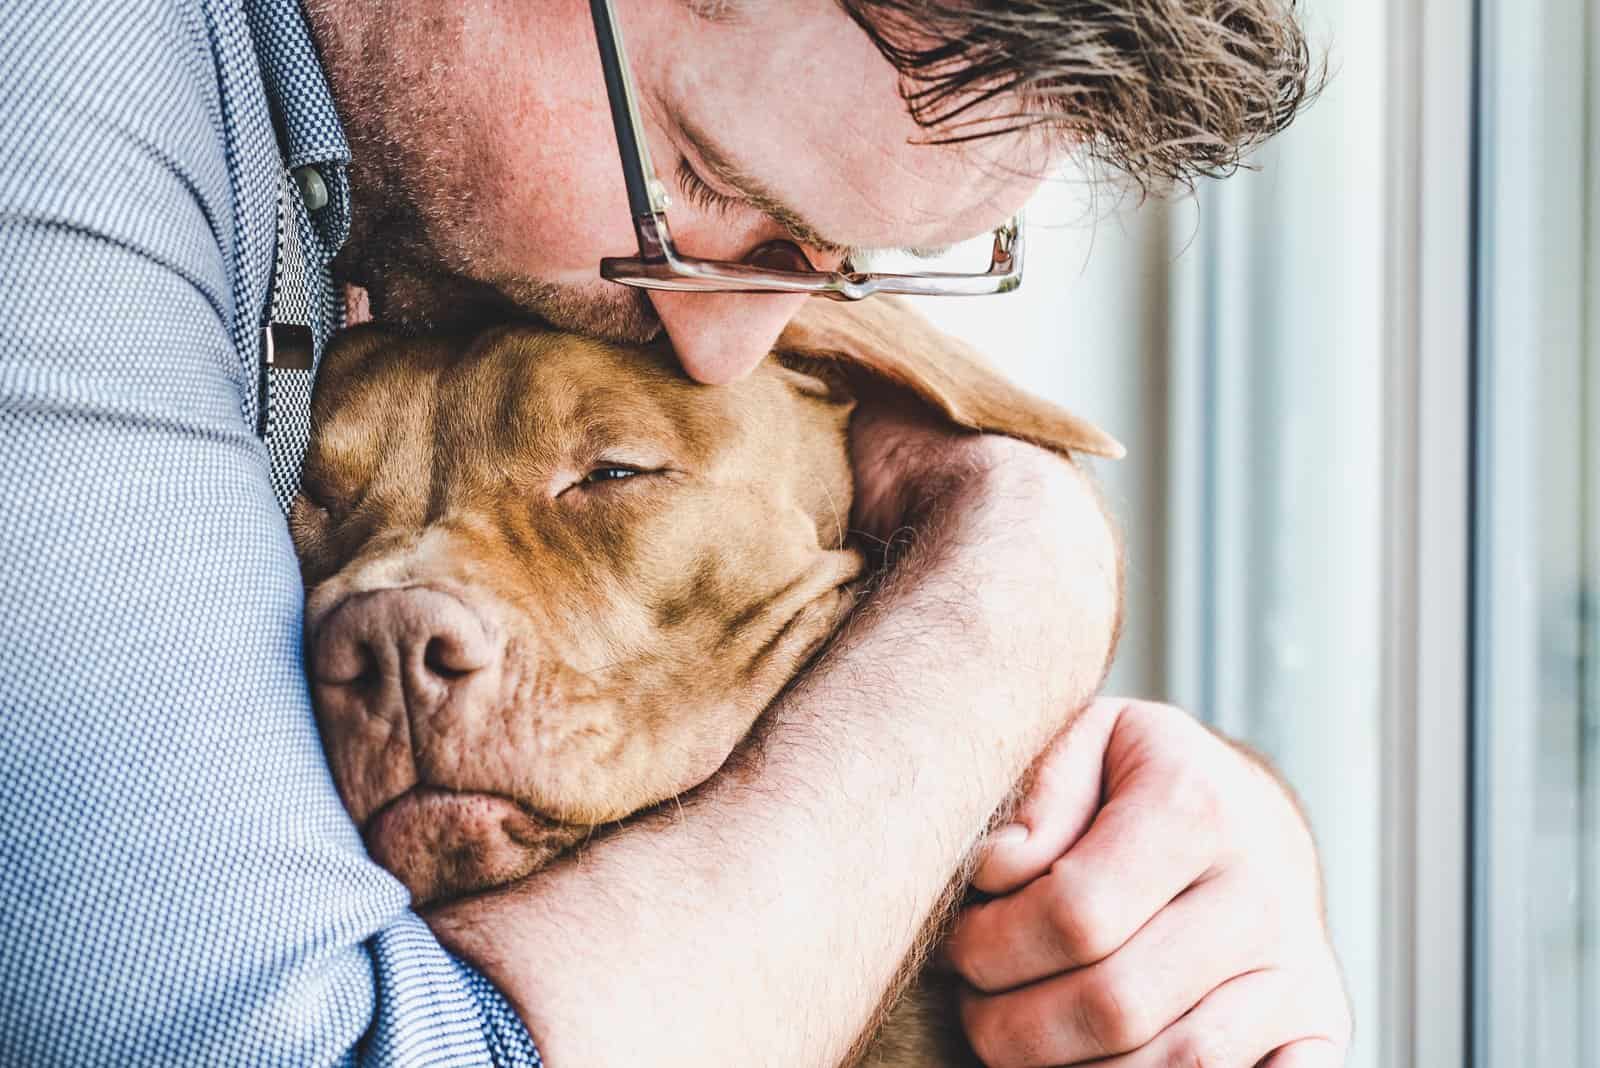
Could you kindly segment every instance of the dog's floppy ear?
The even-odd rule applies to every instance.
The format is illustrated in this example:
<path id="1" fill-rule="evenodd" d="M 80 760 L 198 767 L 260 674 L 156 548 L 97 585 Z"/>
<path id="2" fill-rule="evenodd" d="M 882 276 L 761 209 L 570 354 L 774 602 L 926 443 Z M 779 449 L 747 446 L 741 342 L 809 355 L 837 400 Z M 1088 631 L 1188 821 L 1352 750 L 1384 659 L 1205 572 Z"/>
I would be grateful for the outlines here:
<path id="1" fill-rule="evenodd" d="M 964 428 L 1007 435 L 1061 453 L 1075 452 L 1120 459 L 1126 452 L 1119 442 L 1092 424 L 1011 384 L 966 344 L 940 331 L 905 301 L 881 296 L 848 303 L 818 298 L 809 300 L 778 340 L 778 353 L 841 361 L 915 393 L 953 423 Z"/>

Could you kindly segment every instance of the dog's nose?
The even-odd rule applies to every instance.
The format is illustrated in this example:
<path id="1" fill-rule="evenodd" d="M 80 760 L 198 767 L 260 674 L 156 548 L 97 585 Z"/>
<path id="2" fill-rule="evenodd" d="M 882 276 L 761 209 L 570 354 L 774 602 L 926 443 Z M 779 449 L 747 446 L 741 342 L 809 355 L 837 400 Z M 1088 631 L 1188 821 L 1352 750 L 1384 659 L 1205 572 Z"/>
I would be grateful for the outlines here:
<path id="1" fill-rule="evenodd" d="M 313 624 L 308 643 L 308 658 L 317 719 L 336 784 L 351 815 L 362 824 L 386 803 L 422 781 L 431 781 L 452 758 L 447 739 L 495 704 L 503 679 L 503 637 L 460 599 L 434 589 L 414 587 L 367 592 L 350 596 Z"/>
<path id="2" fill-rule="evenodd" d="M 318 686 L 350 691 L 375 711 L 401 704 L 414 713 L 436 707 L 455 689 L 470 681 L 475 686 L 483 686 L 485 675 L 496 670 L 499 649 L 478 617 L 457 598 L 435 590 L 413 587 L 353 595 L 326 617 L 311 638 L 310 671 Z"/>

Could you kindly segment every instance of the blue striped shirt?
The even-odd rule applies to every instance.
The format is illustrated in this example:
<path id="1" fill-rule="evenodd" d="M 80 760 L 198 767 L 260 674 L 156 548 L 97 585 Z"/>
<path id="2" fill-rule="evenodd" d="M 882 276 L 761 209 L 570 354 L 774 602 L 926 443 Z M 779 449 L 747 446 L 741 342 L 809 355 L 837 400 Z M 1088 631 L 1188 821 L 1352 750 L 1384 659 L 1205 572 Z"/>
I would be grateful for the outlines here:
<path id="1" fill-rule="evenodd" d="M 327 262 L 348 231 L 347 147 L 297 0 L 119 0 L 6 0 L 0 4 L 0 1064 L 539 1064 L 523 1024 L 484 977 L 445 951 L 411 910 L 403 887 L 369 860 L 337 796 L 319 746 L 301 661 L 302 594 L 295 556 L 269 482 L 266 451 L 257 436 L 259 329 L 272 277 L 280 168 L 317 165 L 331 194 L 327 208 L 299 214 L 308 263 L 328 295 Z"/>

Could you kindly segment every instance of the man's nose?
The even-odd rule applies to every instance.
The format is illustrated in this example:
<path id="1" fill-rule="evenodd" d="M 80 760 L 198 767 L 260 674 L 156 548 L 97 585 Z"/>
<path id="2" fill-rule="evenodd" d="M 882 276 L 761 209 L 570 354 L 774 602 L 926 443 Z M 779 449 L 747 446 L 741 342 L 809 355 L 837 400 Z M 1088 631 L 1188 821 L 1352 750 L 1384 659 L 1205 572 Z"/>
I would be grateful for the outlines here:
<path id="1" fill-rule="evenodd" d="M 709 385 L 725 385 L 747 376 L 771 350 L 783 329 L 808 298 L 803 295 L 775 294 L 705 294 L 653 291 L 650 297 L 686 373 L 693 379 Z"/>

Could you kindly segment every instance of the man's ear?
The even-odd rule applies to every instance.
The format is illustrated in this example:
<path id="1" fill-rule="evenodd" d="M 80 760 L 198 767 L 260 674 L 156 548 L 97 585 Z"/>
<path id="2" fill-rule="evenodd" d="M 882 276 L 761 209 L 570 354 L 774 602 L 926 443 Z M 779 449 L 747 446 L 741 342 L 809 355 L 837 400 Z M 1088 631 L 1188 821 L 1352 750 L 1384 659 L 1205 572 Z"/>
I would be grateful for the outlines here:
<path id="1" fill-rule="evenodd" d="M 942 332 L 904 301 L 880 296 L 857 302 L 838 302 L 821 298 L 809 300 L 778 340 L 776 351 L 781 354 L 840 361 L 914 393 L 953 423 L 964 428 L 1007 435 L 1061 453 L 1077 452 L 1113 458 L 1125 456 L 1125 448 L 1107 433 L 1051 403 L 1027 393 L 1005 379 L 968 345 Z"/>

